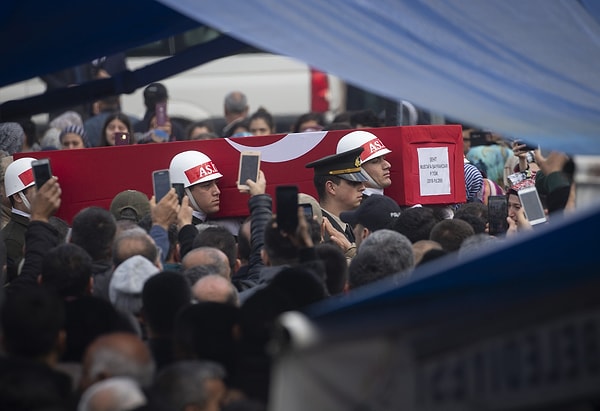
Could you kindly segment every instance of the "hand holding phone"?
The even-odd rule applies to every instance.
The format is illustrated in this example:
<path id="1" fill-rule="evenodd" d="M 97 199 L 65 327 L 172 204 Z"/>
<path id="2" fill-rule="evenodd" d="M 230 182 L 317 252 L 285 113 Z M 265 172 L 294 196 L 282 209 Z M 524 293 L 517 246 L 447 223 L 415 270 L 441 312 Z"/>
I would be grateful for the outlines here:
<path id="1" fill-rule="evenodd" d="M 152 176 L 153 182 L 153 186 L 155 201 L 157 203 L 168 193 L 171 188 L 170 177 L 168 168 L 163 170 L 159 170 L 153 171 Z"/>
<path id="2" fill-rule="evenodd" d="M 531 186 L 522 189 L 517 192 L 521 203 L 521 205 L 529 222 L 532 226 L 538 224 L 546 222 L 547 220 L 544 209 L 541 203 L 537 190 L 535 186 Z"/>
<path id="3" fill-rule="evenodd" d="M 46 159 L 42 159 L 33 161 L 31 163 L 36 186 L 39 190 L 43 185 L 47 181 L 52 177 L 52 173 L 50 165 L 50 161 L 47 157 Z"/>
<path id="4" fill-rule="evenodd" d="M 238 174 L 238 189 L 243 190 L 249 190 L 248 184 L 247 186 L 245 181 L 250 180 L 256 182 L 258 178 L 260 167 L 260 151 L 246 151 L 241 153 Z"/>
<path id="5" fill-rule="evenodd" d="M 298 226 L 298 186 L 278 186 L 276 189 L 276 219 L 279 231 L 280 230 L 287 233 L 295 233 Z"/>

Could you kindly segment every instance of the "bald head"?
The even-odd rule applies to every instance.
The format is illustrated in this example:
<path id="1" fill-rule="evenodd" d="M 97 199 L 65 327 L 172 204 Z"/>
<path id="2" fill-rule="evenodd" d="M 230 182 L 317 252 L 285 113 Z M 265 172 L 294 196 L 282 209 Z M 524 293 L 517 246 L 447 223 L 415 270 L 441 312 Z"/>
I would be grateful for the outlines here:
<path id="1" fill-rule="evenodd" d="M 94 340 L 87 348 L 83 359 L 81 383 L 81 388 L 85 389 L 95 382 L 117 376 L 123 376 L 132 378 L 142 387 L 150 384 L 154 376 L 155 364 L 147 345 L 135 334 L 117 332 L 103 335 Z"/>
<path id="2" fill-rule="evenodd" d="M 225 278 L 219 275 L 208 275 L 201 278 L 193 285 L 192 292 L 194 298 L 200 302 L 216 302 L 228 304 L 235 306 L 239 306 L 238 292 L 231 282 Z"/>
<path id="3" fill-rule="evenodd" d="M 183 259 L 182 264 L 184 270 L 198 266 L 214 266 L 214 272 L 227 278 L 230 278 L 230 271 L 231 271 L 227 255 L 219 249 L 212 247 L 198 247 L 188 252 Z"/>

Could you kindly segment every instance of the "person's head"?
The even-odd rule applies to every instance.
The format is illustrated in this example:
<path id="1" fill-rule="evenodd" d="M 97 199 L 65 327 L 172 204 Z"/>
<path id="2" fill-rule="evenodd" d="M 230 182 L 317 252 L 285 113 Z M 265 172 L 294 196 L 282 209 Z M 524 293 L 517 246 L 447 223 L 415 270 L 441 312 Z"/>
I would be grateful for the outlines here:
<path id="1" fill-rule="evenodd" d="M 306 164 L 306 168 L 314 168 L 314 184 L 319 196 L 320 203 L 324 208 L 328 209 L 333 207 L 342 211 L 352 210 L 359 206 L 365 186 L 366 178 L 362 175 L 360 165 L 360 154 L 364 149 L 361 147 L 342 153 L 331 155 Z"/>
<path id="2" fill-rule="evenodd" d="M 250 116 L 249 121 L 249 132 L 256 136 L 276 134 L 275 124 L 272 115 L 265 109 L 261 107 L 254 113 Z"/>
<path id="3" fill-rule="evenodd" d="M 114 271 L 110 279 L 109 288 L 109 298 L 112 304 L 120 311 L 131 315 L 138 318 L 141 314 L 142 304 L 142 293 L 143 287 L 146 281 L 159 272 L 159 268 L 153 263 L 146 258 L 140 255 L 134 255 L 121 263 Z"/>
<path id="4" fill-rule="evenodd" d="M 148 327 L 149 336 L 170 336 L 173 332 L 173 325 L 175 317 L 179 310 L 191 303 L 192 296 L 189 284 L 181 274 L 167 271 L 164 271 L 153 276 L 147 280 L 144 284 L 142 292 L 142 303 L 143 301 L 142 313 L 144 320 Z"/>
<path id="5" fill-rule="evenodd" d="M 226 95 L 224 102 L 224 115 L 227 123 L 239 118 L 245 118 L 248 114 L 249 109 L 247 100 L 246 95 L 239 91 L 233 91 Z"/>
<path id="6" fill-rule="evenodd" d="M 195 300 L 199 302 L 215 302 L 232 305 L 233 306 L 239 306 L 239 297 L 238 292 L 234 285 L 227 279 L 220 275 L 213 274 L 209 274 L 196 281 L 192 288 L 192 293 Z"/>
<path id="7" fill-rule="evenodd" d="M 92 258 L 94 261 L 107 260 L 111 258 L 113 241 L 116 231 L 116 223 L 114 218 L 110 212 L 99 207 L 89 207 L 82 210 L 75 215 L 72 222 L 71 239 L 71 243 L 81 246 Z"/>
<path id="8" fill-rule="evenodd" d="M 92 259 L 84 249 L 74 244 L 61 244 L 48 252 L 43 258 L 40 281 L 43 286 L 53 290 L 62 298 L 77 297 L 90 294 L 92 285 Z"/>
<path id="9" fill-rule="evenodd" d="M 104 125 L 102 129 L 100 140 L 100 146 L 115 146 L 115 133 L 129 133 L 131 137 L 133 131 L 129 117 L 125 114 L 121 112 L 117 112 L 109 115 L 106 119 Z"/>
<path id="10" fill-rule="evenodd" d="M 353 289 L 389 276 L 395 273 L 403 273 L 403 275 L 407 275 L 412 267 L 414 267 L 414 256 L 410 240 L 403 235 L 391 230 L 383 229 L 374 232 L 365 239 L 361 245 L 356 256 L 352 259 L 349 269 L 349 287 Z"/>
<path id="11" fill-rule="evenodd" d="M 218 137 L 215 133 L 215 129 L 213 123 L 209 120 L 204 120 L 202 121 L 194 122 L 189 125 L 186 130 L 186 136 L 188 140 L 196 140 L 213 139 Z"/>
<path id="12" fill-rule="evenodd" d="M 156 114 L 152 114 L 150 117 L 149 125 L 151 130 L 159 128 L 163 130 L 169 138 L 172 136 L 173 130 L 173 126 L 171 120 L 167 117 L 163 125 L 159 126 L 157 122 Z"/>
<path id="13" fill-rule="evenodd" d="M 348 280 L 348 264 L 344 255 L 341 251 L 338 246 L 327 243 L 323 243 L 315 245 L 315 250 L 319 258 L 325 264 L 326 280 L 327 289 L 330 295 L 335 295 L 343 293 L 346 287 Z"/>
<path id="14" fill-rule="evenodd" d="M 81 397 L 78 406 L 78 411 L 118 410 L 128 410 L 135 409 L 146 404 L 146 398 L 143 392 L 137 383 L 129 377 L 113 377 L 95 383 L 86 390 Z"/>
<path id="15" fill-rule="evenodd" d="M 520 199 L 518 195 L 517 191 L 511 188 L 507 192 L 506 197 L 507 195 L 507 205 L 508 217 L 509 217 L 516 222 L 517 220 L 517 214 L 522 206 Z"/>
<path id="16" fill-rule="evenodd" d="M 134 228 L 123 231 L 116 235 L 113 244 L 112 258 L 114 267 L 117 267 L 124 261 L 134 256 L 139 255 L 144 257 L 149 261 L 158 266 L 160 265 L 160 261 L 158 249 L 154 240 L 146 231 L 139 227 L 134 227 Z"/>
<path id="17" fill-rule="evenodd" d="M 161 83 L 151 83 L 145 88 L 143 93 L 144 103 L 147 111 L 154 111 L 157 103 L 162 103 L 167 101 L 169 97 L 166 87 Z"/>
<path id="18" fill-rule="evenodd" d="M 136 223 L 139 223 L 141 219 L 150 214 L 150 204 L 149 200 L 145 194 L 136 190 L 124 190 L 116 195 L 111 202 L 110 207 L 110 211 L 116 220 L 130 220 Z"/>
<path id="19" fill-rule="evenodd" d="M 302 115 L 297 118 L 292 128 L 292 132 L 297 133 L 311 131 L 318 131 L 322 130 L 325 123 L 324 117 L 322 113 L 310 112 Z"/>
<path id="20" fill-rule="evenodd" d="M 224 176 L 218 170 L 210 158 L 204 153 L 197 151 L 185 151 L 174 156 L 170 163 L 169 170 L 172 183 L 180 183 L 184 185 L 186 195 L 189 198 L 190 204 L 195 210 L 208 215 L 218 212 L 220 207 L 220 191 L 218 185 L 219 180 Z"/>
<path id="21" fill-rule="evenodd" d="M 196 304 L 192 304 L 182 309 L 176 317 L 174 325 L 174 351 L 176 360 L 197 360 L 202 359 L 214 361 L 222 364 L 232 375 L 237 359 L 238 339 L 237 329 L 239 325 L 239 308 L 232 305 L 214 302 L 201 302 Z"/>
<path id="22" fill-rule="evenodd" d="M 444 251 L 453 252 L 458 250 L 465 239 L 475 234 L 473 229 L 470 224 L 462 220 L 452 219 L 444 220 L 437 223 L 432 229 L 430 235 L 430 240 L 438 242 L 442 247 Z"/>
<path id="23" fill-rule="evenodd" d="M 342 212 L 339 218 L 353 227 L 357 247 L 360 247 L 360 242 L 366 238 L 372 232 L 385 228 L 389 228 L 393 223 L 401 214 L 401 210 L 399 206 L 392 198 L 383 195 L 373 194 L 362 200 L 358 208 L 354 210 Z"/>
<path id="24" fill-rule="evenodd" d="M 82 127 L 76 125 L 72 125 L 63 129 L 60 134 L 59 137 L 62 149 L 78 149 L 85 148 L 90 146 L 85 131 Z"/>
<path id="25" fill-rule="evenodd" d="M 31 165 L 31 162 L 37 159 L 29 157 L 24 157 L 14 161 L 7 166 L 4 178 L 5 194 L 9 199 L 12 207 L 24 212 L 30 213 L 31 203 L 37 191 L 35 186 L 35 182 Z"/>
<path id="26" fill-rule="evenodd" d="M 337 153 L 342 153 L 358 147 L 363 147 L 364 149 L 360 155 L 362 173 L 367 178 L 366 187 L 384 189 L 391 185 L 390 171 L 391 165 L 385 158 L 391 151 L 381 141 L 377 136 L 369 132 L 360 130 L 351 132 L 347 134 L 339 140 L 336 150 Z"/>
<path id="27" fill-rule="evenodd" d="M 428 240 L 430 235 L 431 230 L 435 224 L 439 221 L 436 217 L 434 213 L 430 208 L 422 207 L 414 207 L 403 211 L 399 217 L 395 220 L 390 228 L 404 235 L 413 243 L 422 240 Z"/>
<path id="28" fill-rule="evenodd" d="M 443 250 L 440 244 L 434 241 L 428 240 L 419 240 L 413 244 L 413 252 L 415 259 L 415 265 L 419 265 L 424 255 L 431 250 Z"/>
<path id="29" fill-rule="evenodd" d="M 377 116 L 373 110 L 367 109 L 354 112 L 350 114 L 350 122 L 353 128 L 375 128 L 381 126 L 381 120 Z"/>
<path id="30" fill-rule="evenodd" d="M 225 278 L 230 278 L 231 272 L 230 262 L 227 255 L 221 250 L 212 246 L 199 246 L 189 251 L 182 259 L 182 267 L 186 276 L 192 285 L 204 274 L 215 274 L 223 276 Z M 202 270 L 188 273 L 188 270 L 201 266 Z M 196 272 L 199 276 L 194 275 Z"/>
<path id="31" fill-rule="evenodd" d="M 486 233 L 477 233 L 465 239 L 462 243 L 458 251 L 460 258 L 477 253 L 488 248 L 501 241 L 498 237 L 492 236 Z"/>
<path id="32" fill-rule="evenodd" d="M 251 252 L 251 219 L 247 218 L 240 226 L 238 233 L 237 240 L 238 259 L 240 260 L 240 264 L 243 265 L 248 264 Z"/>
<path id="33" fill-rule="evenodd" d="M 272 218 L 270 222 L 265 226 L 264 235 L 264 246 L 262 252 L 262 258 L 266 265 L 275 266 L 297 263 L 299 258 L 299 249 L 290 241 L 289 237 L 281 235 L 281 231 L 277 226 L 275 218 Z"/>
<path id="34" fill-rule="evenodd" d="M 161 403 L 165 403 L 169 410 L 178 411 L 192 410 L 211 411 L 219 411 L 226 390 L 224 382 L 226 375 L 225 369 L 219 364 L 208 361 L 181 361 L 168 366 L 159 373 L 152 387 L 152 392 L 157 395 Z"/>
<path id="35" fill-rule="evenodd" d="M 227 228 L 220 226 L 211 226 L 199 232 L 196 236 L 193 243 L 193 248 L 202 247 L 213 247 L 219 249 L 226 255 L 229 262 L 230 271 L 230 275 L 234 273 L 239 267 L 239 261 L 237 258 L 237 246 L 235 238 Z"/>
<path id="36" fill-rule="evenodd" d="M 8 122 L 4 123 L 0 123 L 0 150 L 5 151 L 8 155 L 12 155 L 21 151 L 23 147 L 25 136 L 24 130 L 20 124 L 15 122 Z"/>
<path id="37" fill-rule="evenodd" d="M 10 356 L 25 358 L 51 364 L 57 360 L 60 353 L 64 348 L 65 336 L 64 328 L 65 322 L 65 315 L 63 303 L 55 293 L 48 289 L 41 287 L 36 287 L 23 290 L 17 293 L 7 295 L 0 313 L 0 322 L 2 330 L 2 339 L 4 351 Z"/>
<path id="38" fill-rule="evenodd" d="M 154 376 L 155 364 L 149 349 L 141 338 L 132 333 L 115 332 L 103 335 L 94 340 L 87 348 L 82 363 L 82 373 L 80 383 L 80 387 L 83 391 L 96 382 L 109 378 L 119 376 L 131 378 L 142 387 L 150 386 Z"/>

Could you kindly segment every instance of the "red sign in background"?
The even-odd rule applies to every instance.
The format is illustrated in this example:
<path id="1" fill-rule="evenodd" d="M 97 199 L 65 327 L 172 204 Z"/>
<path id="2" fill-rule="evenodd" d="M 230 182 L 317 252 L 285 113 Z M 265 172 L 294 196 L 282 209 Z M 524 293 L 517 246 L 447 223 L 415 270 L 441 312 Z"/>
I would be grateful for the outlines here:
<path id="1" fill-rule="evenodd" d="M 300 191 L 317 197 L 313 184 L 313 170 L 305 168 L 306 163 L 334 153 L 338 142 L 349 130 L 252 137 L 95 148 L 76 150 L 63 150 L 15 154 L 15 159 L 23 157 L 50 158 L 53 174 L 58 176 L 62 191 L 62 203 L 57 215 L 70 222 L 73 216 L 83 208 L 94 205 L 108 209 L 112 199 L 117 193 L 127 189 L 135 189 L 152 196 L 152 170 L 168 169 L 172 156 L 187 150 L 198 150 L 208 155 L 224 177 L 219 184 L 221 191 L 221 208 L 218 217 L 244 216 L 248 214 L 247 203 L 248 195 L 239 192 L 236 181 L 238 172 L 240 151 L 248 150 L 261 151 L 262 160 L 261 167 L 267 179 L 267 192 L 273 196 L 277 185 L 297 185 Z M 406 126 L 369 129 L 393 152 L 386 157 L 391 164 L 392 186 L 384 192 L 402 205 L 459 203 L 465 201 L 462 140 L 461 126 Z M 420 196 L 417 147 L 448 147 L 451 195 Z"/>

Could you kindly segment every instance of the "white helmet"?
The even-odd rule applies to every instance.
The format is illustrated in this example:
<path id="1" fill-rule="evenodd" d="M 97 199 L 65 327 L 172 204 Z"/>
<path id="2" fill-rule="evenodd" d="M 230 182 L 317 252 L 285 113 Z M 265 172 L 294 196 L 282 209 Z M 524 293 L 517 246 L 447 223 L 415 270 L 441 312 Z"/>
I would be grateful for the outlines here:
<path id="1" fill-rule="evenodd" d="M 203 153 L 198 151 L 185 151 L 174 156 L 170 163 L 169 170 L 171 183 L 180 183 L 184 184 L 184 189 L 196 184 L 213 180 L 223 177 L 209 157 Z"/>
<path id="2" fill-rule="evenodd" d="M 29 157 L 25 157 L 16 160 L 9 164 L 5 172 L 5 178 L 4 182 L 6 195 L 8 197 L 26 189 L 27 188 L 34 185 L 35 183 L 31 162 L 37 159 Z"/>
<path id="3" fill-rule="evenodd" d="M 363 163 L 391 152 L 381 141 L 378 137 L 371 133 L 366 131 L 359 131 L 361 130 L 351 132 L 340 139 L 337 145 L 336 153 L 338 154 L 344 152 L 360 147 L 364 148 L 363 152 L 360 155 L 361 162 Z"/>

